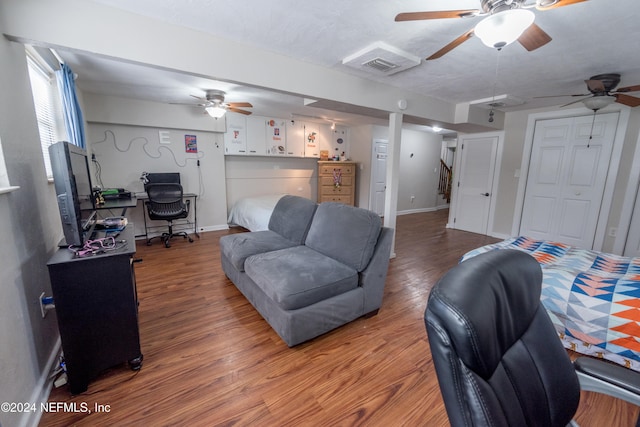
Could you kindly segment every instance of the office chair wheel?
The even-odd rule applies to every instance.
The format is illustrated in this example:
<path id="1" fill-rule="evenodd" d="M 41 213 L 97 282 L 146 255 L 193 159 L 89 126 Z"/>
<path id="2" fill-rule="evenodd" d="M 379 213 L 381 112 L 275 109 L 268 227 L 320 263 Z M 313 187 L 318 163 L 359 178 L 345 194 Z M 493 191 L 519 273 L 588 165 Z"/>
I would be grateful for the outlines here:
<path id="1" fill-rule="evenodd" d="M 193 243 L 194 240 L 190 237 L 188 239 L 190 243 Z"/>

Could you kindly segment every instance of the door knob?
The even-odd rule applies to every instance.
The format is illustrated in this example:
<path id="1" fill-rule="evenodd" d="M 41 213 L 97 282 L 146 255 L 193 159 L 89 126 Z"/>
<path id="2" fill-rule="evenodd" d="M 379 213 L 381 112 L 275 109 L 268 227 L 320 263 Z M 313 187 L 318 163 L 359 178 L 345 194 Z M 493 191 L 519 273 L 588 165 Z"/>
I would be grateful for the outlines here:
<path id="1" fill-rule="evenodd" d="M 490 196 L 490 193 L 486 192 L 487 193 L 482 193 L 480 194 L 487 197 Z"/>

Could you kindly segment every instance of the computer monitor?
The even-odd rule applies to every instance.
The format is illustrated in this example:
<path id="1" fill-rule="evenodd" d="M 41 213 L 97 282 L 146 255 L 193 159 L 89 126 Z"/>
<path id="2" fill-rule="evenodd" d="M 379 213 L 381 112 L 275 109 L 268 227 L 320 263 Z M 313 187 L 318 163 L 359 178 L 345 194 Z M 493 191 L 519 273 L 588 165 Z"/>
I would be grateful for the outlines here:
<path id="1" fill-rule="evenodd" d="M 87 232 L 95 221 L 95 201 L 93 195 L 87 152 L 83 149 L 65 141 L 61 141 L 50 145 L 49 151 L 55 188 L 65 241 L 60 245 L 67 245 L 80 246 L 84 244 Z"/>
<path id="2" fill-rule="evenodd" d="M 167 172 L 165 173 L 147 173 L 146 176 L 147 181 L 145 184 L 145 191 L 147 184 L 156 183 L 176 183 L 180 184 L 181 182 L 180 177 L 180 173 Z"/>

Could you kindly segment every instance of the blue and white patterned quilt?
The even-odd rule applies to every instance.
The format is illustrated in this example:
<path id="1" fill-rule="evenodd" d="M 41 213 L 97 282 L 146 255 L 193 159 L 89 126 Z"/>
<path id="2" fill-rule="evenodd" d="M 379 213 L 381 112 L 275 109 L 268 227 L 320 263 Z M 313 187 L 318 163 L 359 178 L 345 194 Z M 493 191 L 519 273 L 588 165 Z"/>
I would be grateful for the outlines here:
<path id="1" fill-rule="evenodd" d="M 578 249 L 561 243 L 536 240 L 521 236 L 472 250 L 463 256 L 461 262 L 478 254 L 499 249 L 516 249 L 529 253 L 540 263 L 543 273 L 541 302 L 546 309 L 565 347 L 580 353 L 607 359 L 640 372 L 640 258 L 630 258 L 589 250 Z"/>

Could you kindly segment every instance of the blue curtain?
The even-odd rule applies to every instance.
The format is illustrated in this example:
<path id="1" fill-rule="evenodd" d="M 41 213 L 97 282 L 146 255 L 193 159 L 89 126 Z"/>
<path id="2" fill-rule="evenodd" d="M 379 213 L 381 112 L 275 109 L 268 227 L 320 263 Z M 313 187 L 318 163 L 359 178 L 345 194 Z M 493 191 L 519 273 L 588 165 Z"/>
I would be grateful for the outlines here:
<path id="1" fill-rule="evenodd" d="M 61 99 L 65 126 L 70 142 L 86 150 L 83 115 L 77 98 L 73 72 L 70 67 L 65 64 L 61 64 L 61 69 L 56 71 L 56 75 Z"/>

